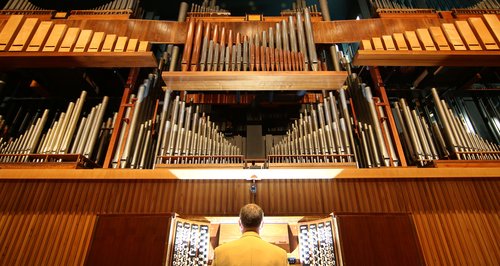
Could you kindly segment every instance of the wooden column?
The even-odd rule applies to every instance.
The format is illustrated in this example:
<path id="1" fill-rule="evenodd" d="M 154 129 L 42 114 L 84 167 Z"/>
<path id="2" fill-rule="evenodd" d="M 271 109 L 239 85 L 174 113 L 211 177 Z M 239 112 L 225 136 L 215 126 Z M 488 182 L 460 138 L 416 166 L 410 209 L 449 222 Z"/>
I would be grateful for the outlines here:
<path id="1" fill-rule="evenodd" d="M 123 122 L 126 108 L 128 107 L 128 99 L 135 84 L 135 82 L 139 73 L 139 68 L 131 68 L 129 74 L 127 81 L 126 87 L 125 87 L 120 105 L 115 123 L 113 127 L 113 131 L 108 148 L 103 166 L 103 168 L 111 168 L 111 161 L 115 152 L 117 143 Z"/>
<path id="2" fill-rule="evenodd" d="M 381 100 L 381 104 L 385 109 L 390 129 L 390 132 L 393 138 L 395 147 L 402 167 L 407 167 L 407 161 L 406 161 L 401 142 L 396 126 L 395 122 L 387 95 L 381 76 L 380 72 L 377 66 L 372 66 L 374 67 L 370 67 L 370 73 L 372 77 L 375 87 L 377 93 Z"/>

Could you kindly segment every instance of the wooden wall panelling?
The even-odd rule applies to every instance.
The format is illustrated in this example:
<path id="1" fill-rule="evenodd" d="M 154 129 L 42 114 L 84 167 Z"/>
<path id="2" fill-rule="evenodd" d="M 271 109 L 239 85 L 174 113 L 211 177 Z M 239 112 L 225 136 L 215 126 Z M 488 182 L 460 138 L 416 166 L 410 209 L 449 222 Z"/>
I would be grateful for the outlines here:
<path id="1" fill-rule="evenodd" d="M 459 33 L 462 38 L 467 46 L 468 50 L 482 50 L 482 49 L 479 43 L 467 21 L 455 21 L 455 25 L 458 30 Z"/>
<path id="2" fill-rule="evenodd" d="M 406 214 L 394 214 L 374 215 L 364 214 L 354 215 L 340 214 L 336 216 L 342 249 L 342 260 L 345 265 L 425 265 L 424 259 L 420 250 L 420 245 L 416 236 L 415 229 L 411 217 Z"/>
<path id="3" fill-rule="evenodd" d="M 439 27 L 430 27 L 429 30 L 432 37 L 437 46 L 438 50 L 451 50 L 451 49 L 445 36 L 443 30 Z"/>
<path id="4" fill-rule="evenodd" d="M 0 32 L 0 51 L 6 51 L 14 40 L 15 37 L 19 31 L 24 20 L 25 19 L 23 15 L 11 15 Z"/>
<path id="5" fill-rule="evenodd" d="M 489 31 L 484 22 L 481 18 L 477 18 L 473 17 L 468 19 L 469 24 L 470 24 L 473 31 L 477 38 L 479 39 L 482 44 L 484 49 L 487 50 L 496 50 L 500 49 L 494 38 L 491 32 Z"/>
<path id="6" fill-rule="evenodd" d="M 474 213 L 475 213 L 481 228 L 484 230 L 483 237 L 488 238 L 490 244 L 496 247 L 490 254 L 494 254 L 496 262 L 500 261 L 500 245 L 497 240 L 497 238 L 500 234 L 500 222 L 498 218 L 498 212 L 494 211 L 499 207 L 495 203 L 496 199 L 496 195 L 500 194 L 500 190 L 498 186 L 496 186 L 490 182 L 482 182 L 475 185 L 475 189 L 469 192 L 472 196 L 476 203 L 481 205 L 481 209 L 473 209 Z M 497 217 L 494 220 L 493 217 Z"/>
<path id="7" fill-rule="evenodd" d="M 165 263 L 168 240 L 168 235 L 170 227 L 171 216 L 167 214 L 159 215 L 128 215 L 124 216 L 106 215 L 99 216 L 98 222 L 93 236 L 92 245 L 86 260 L 85 265 L 162 265 Z"/>
<path id="8" fill-rule="evenodd" d="M 419 236 L 419 238 L 424 238 L 426 244 L 421 244 L 425 247 L 430 247 L 427 249 L 428 253 L 424 253 L 424 257 L 426 258 L 426 262 L 431 265 L 435 265 L 437 263 L 443 265 L 447 264 L 451 266 L 450 254 L 442 250 L 440 246 L 436 247 L 434 244 L 442 239 L 440 236 L 441 230 L 436 230 L 434 221 L 430 219 L 432 215 L 427 215 L 419 216 L 419 213 L 424 210 L 422 198 L 414 193 L 419 190 L 415 189 L 416 182 L 410 182 L 404 185 L 408 187 L 402 187 L 403 192 L 407 193 L 408 197 L 407 199 L 413 214 L 414 218 L 416 221 L 417 233 Z"/>
<path id="9" fill-rule="evenodd" d="M 9 49 L 9 51 L 24 51 L 31 39 L 36 30 L 40 22 L 38 18 L 27 18 L 16 36 Z"/>
<path id="10" fill-rule="evenodd" d="M 97 213 L 158 213 L 175 212 L 188 215 L 236 215 L 242 205 L 252 201 L 249 181 L 229 180 L 124 180 L 81 181 L 75 180 L 59 181 L 55 180 L 7 181 L 0 181 L 0 265 L 58 265 L 82 265 L 87 250 Z M 267 215 L 323 215 L 333 212 L 396 213 L 405 212 L 412 213 L 426 263 L 430 265 L 482 263 L 482 265 L 495 264 L 500 260 L 500 250 L 497 241 L 500 237 L 500 222 L 498 218 L 500 197 L 500 183 L 498 179 L 482 180 L 427 179 L 419 180 L 366 180 L 344 179 L 340 180 L 268 180 L 258 181 L 256 202 L 262 205 Z"/>
<path id="11" fill-rule="evenodd" d="M 486 253 L 488 254 L 483 253 L 486 257 L 489 263 L 493 264 L 500 261 L 500 257 L 499 254 L 500 250 L 500 246 L 495 239 L 491 239 L 492 234 L 489 230 L 489 224 L 481 218 L 481 209 L 470 209 L 464 213 L 464 217 L 470 220 L 470 224 L 474 227 L 475 232 L 481 237 L 476 239 L 480 246 L 481 250 L 488 250 L 488 247 L 491 246 L 496 247 L 496 252 Z M 481 195 L 477 195 L 475 190 L 468 190 L 464 189 L 465 196 L 476 204 L 478 204 L 477 198 Z M 457 183 L 458 189 L 462 190 L 465 186 L 462 182 Z"/>

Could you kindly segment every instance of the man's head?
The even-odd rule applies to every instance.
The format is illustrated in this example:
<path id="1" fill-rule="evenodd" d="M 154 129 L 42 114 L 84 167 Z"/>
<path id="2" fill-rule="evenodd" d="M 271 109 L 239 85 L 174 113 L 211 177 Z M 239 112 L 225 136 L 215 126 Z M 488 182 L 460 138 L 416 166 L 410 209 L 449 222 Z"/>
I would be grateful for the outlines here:
<path id="1" fill-rule="evenodd" d="M 254 231 L 259 232 L 261 227 L 262 227 L 262 222 L 264 214 L 262 208 L 255 204 L 247 204 L 241 208 L 239 218 L 240 216 L 240 221 L 239 221 L 242 232 L 249 231 Z"/>

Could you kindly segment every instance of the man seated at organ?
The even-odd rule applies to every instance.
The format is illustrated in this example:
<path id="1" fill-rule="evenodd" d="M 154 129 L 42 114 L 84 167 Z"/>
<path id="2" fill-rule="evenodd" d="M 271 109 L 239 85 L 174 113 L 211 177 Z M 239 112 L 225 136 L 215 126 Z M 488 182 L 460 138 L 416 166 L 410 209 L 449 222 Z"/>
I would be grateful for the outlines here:
<path id="1" fill-rule="evenodd" d="M 264 214 L 262 208 L 255 204 L 247 204 L 241 208 L 238 221 L 242 235 L 240 239 L 224 244 L 216 248 L 214 252 L 214 260 L 212 265 L 221 266 L 234 266 L 241 265 L 250 266 L 254 265 L 265 266 L 273 266 L 288 265 L 287 256 L 286 251 L 261 239 L 259 234 L 263 226 L 263 218 Z"/>

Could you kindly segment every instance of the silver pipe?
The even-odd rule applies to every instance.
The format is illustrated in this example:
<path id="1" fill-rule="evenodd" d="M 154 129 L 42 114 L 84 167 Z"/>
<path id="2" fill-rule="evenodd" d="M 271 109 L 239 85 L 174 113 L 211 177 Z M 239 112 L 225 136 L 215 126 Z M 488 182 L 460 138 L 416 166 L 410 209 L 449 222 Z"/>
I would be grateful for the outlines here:
<path id="1" fill-rule="evenodd" d="M 176 70 L 177 62 L 178 62 L 179 48 L 178 46 L 174 46 L 173 48 L 172 55 L 169 68 L 169 72 L 175 71 Z"/>
<path id="2" fill-rule="evenodd" d="M 155 149 L 155 156 L 159 155 L 163 155 L 164 154 L 159 154 L 160 148 L 161 147 L 162 147 L 166 140 L 166 136 L 165 125 L 167 119 L 170 102 L 170 96 L 172 92 L 171 88 L 164 91 L 166 92 L 165 93 L 162 109 L 160 116 L 158 138 Z"/>
<path id="3" fill-rule="evenodd" d="M 414 147 L 410 138 L 410 133 L 403 118 L 403 113 L 402 108 L 404 107 L 400 107 L 398 102 L 394 102 L 394 107 L 396 111 L 396 118 L 398 121 L 401 127 L 401 132 L 403 135 L 404 140 L 408 148 L 410 153 L 414 160 L 419 160 L 418 152 L 415 147 Z"/>
<path id="4" fill-rule="evenodd" d="M 294 21 L 294 18 L 291 16 L 289 16 L 288 19 L 289 30 L 291 47 L 291 51 L 294 52 L 298 52 L 298 46 L 296 32 Z"/>
<path id="5" fill-rule="evenodd" d="M 76 103 L 73 113 L 72 112 L 71 118 L 69 122 L 68 131 L 63 140 L 60 147 L 59 152 L 59 153 L 63 153 L 63 154 L 68 152 L 70 146 L 70 142 L 74 134 L 81 112 L 87 93 L 86 91 L 82 91 L 80 96 Z"/>
<path id="6" fill-rule="evenodd" d="M 439 126 L 436 121 L 433 121 L 432 124 L 432 129 L 441 150 L 445 158 L 446 157 L 447 157 L 451 154 L 449 154 L 445 140 L 442 135 L 441 132 L 441 128 L 440 130 Z"/>
<path id="7" fill-rule="evenodd" d="M 318 60 L 316 52 L 315 42 L 314 42 L 312 26 L 310 14 L 308 8 L 304 8 L 304 18 L 306 37 L 309 55 L 311 68 L 314 71 L 318 71 Z"/>
<path id="8" fill-rule="evenodd" d="M 120 162 L 119 163 L 120 159 L 121 148 L 123 144 L 125 136 L 125 134 L 127 131 L 127 125 L 130 117 L 131 107 L 126 107 L 124 116 L 125 120 L 123 120 L 123 124 L 120 130 L 120 134 L 116 145 L 116 149 L 112 162 L 113 168 L 117 168 Z M 129 99 L 128 104 L 132 104 L 132 99 L 136 97 L 135 96 L 134 94 L 131 94 Z"/>
<path id="9" fill-rule="evenodd" d="M 279 50 L 283 50 L 282 39 L 282 32 L 280 23 L 276 23 L 275 29 L 276 37 L 275 39 L 276 43 L 276 48 Z"/>
<path id="10" fill-rule="evenodd" d="M 64 139 L 66 139 L 66 135 L 70 129 L 69 125 L 74 111 L 75 104 L 76 103 L 70 102 L 66 111 L 66 115 L 62 123 L 56 139 L 55 143 L 53 147 L 52 153 L 56 154 L 59 153 L 61 145 Z"/>
<path id="11" fill-rule="evenodd" d="M 173 155 L 173 147 L 172 147 L 175 143 L 174 144 L 175 132 L 177 128 L 177 127 L 176 123 L 178 114 L 179 102 L 180 101 L 179 96 L 176 96 L 176 97 L 173 103 L 173 108 L 169 123 L 171 129 L 170 130 L 168 138 L 168 142 L 164 144 L 166 147 L 166 151 L 165 151 L 167 155 Z"/>
<path id="12" fill-rule="evenodd" d="M 282 32 L 282 36 L 283 50 L 286 51 L 290 51 L 290 47 L 288 33 L 287 26 L 287 22 L 286 20 L 282 20 L 281 26 Z"/>
<path id="13" fill-rule="evenodd" d="M 210 40 L 209 43 L 209 45 L 207 59 L 206 65 L 207 71 L 212 71 L 213 58 L 214 52 L 214 48 L 215 48 L 213 40 Z"/>
<path id="14" fill-rule="evenodd" d="M 49 110 L 47 109 L 46 108 L 40 120 L 37 124 L 35 128 L 35 132 L 29 144 L 28 143 L 28 148 L 27 153 L 30 154 L 34 152 L 36 147 L 39 143 L 40 137 L 46 122 L 48 118 Z"/>
<path id="15" fill-rule="evenodd" d="M 187 12 L 189 8 L 189 6 L 187 2 L 181 2 L 180 5 L 178 17 L 178 22 L 183 22 L 185 21 L 187 16 Z"/>
<path id="16" fill-rule="evenodd" d="M 440 100 L 436 89 L 432 87 L 431 92 L 433 96 L 434 102 L 438 112 L 438 116 L 440 121 L 443 126 L 446 138 L 447 141 L 453 152 L 457 152 L 458 150 L 457 142 L 456 141 L 446 115 L 443 107 Z"/>
<path id="17" fill-rule="evenodd" d="M 220 49 L 218 63 L 218 71 L 224 71 L 224 65 L 226 54 L 225 56 L 226 47 L 223 45 L 221 44 L 219 45 Z M 213 70 L 216 71 L 217 69 Z"/>
<path id="18" fill-rule="evenodd" d="M 370 145 L 372 153 L 372 160 L 374 163 L 376 167 L 381 167 L 381 161 L 380 163 L 379 153 L 375 139 L 375 137 L 372 126 L 368 124 L 364 124 L 365 128 L 366 129 L 364 130 L 368 132 L 369 140 Z"/>
<path id="19" fill-rule="evenodd" d="M 322 15 L 324 21 L 331 21 L 330 14 L 328 6 L 328 4 L 327 0 L 319 0 L 320 4 L 320 7 Z"/>
<path id="20" fill-rule="evenodd" d="M 138 90 L 138 94 L 137 99 L 132 117 L 130 124 L 130 128 L 121 159 L 120 168 L 124 168 L 128 167 L 130 154 L 132 143 L 134 140 L 136 132 L 136 126 L 138 122 L 138 118 L 141 111 L 141 106 L 144 99 L 144 92 L 147 86 L 141 85 Z"/>
<path id="21" fill-rule="evenodd" d="M 347 105 L 347 101 L 345 93 L 347 87 L 345 85 L 341 90 L 340 88 L 339 94 L 341 102 L 343 115 L 345 119 L 345 124 L 347 132 L 349 139 L 349 146 L 352 147 L 352 154 L 353 154 L 356 161 L 357 166 L 358 165 L 357 160 L 357 153 L 355 147 L 354 140 L 351 123 L 351 118 L 348 109 Z M 348 148 L 348 153 L 350 153 L 350 149 L 346 144 L 347 150 Z"/>
<path id="22" fill-rule="evenodd" d="M 96 115 L 95 121 L 93 127 L 90 132 L 89 138 L 86 145 L 84 152 L 84 156 L 85 156 L 90 159 L 92 155 L 95 145 L 100 129 L 100 125 L 102 124 L 105 112 L 109 99 L 109 97 L 105 96 L 104 97 L 97 114 Z"/>
<path id="23" fill-rule="evenodd" d="M 430 131 L 430 129 L 426 121 L 423 117 L 420 117 L 420 120 L 424 134 L 426 138 L 430 148 L 432 156 L 432 159 L 436 160 L 439 159 L 439 156 L 432 137 Z"/>
<path id="24" fill-rule="evenodd" d="M 416 158 L 422 165 L 424 157 L 424 153 L 418 137 L 418 134 L 415 128 L 415 125 L 412 118 L 408 107 L 404 98 L 401 98 L 400 101 L 402 114 L 405 120 L 409 135 L 411 143 L 414 148 L 414 150 L 416 153 Z"/>
<path id="25" fill-rule="evenodd" d="M 362 88 L 364 88 L 365 96 L 368 103 L 372 123 L 374 126 L 374 131 L 383 160 L 386 167 L 390 166 L 390 159 L 384 139 L 378 117 L 375 105 L 371 91 L 371 88 L 367 86 L 361 85 Z"/>
<path id="26" fill-rule="evenodd" d="M 420 116 L 417 114 L 416 110 L 412 110 L 411 114 L 413 119 L 414 126 L 416 130 L 421 146 L 423 149 L 426 159 L 430 159 L 429 160 L 433 159 L 432 151 L 431 150 L 430 145 L 426 136 L 424 132 L 423 127 L 420 120 Z"/>
<path id="27" fill-rule="evenodd" d="M 453 116 L 447 106 L 445 101 L 441 99 L 441 105 L 443 109 L 447 122 L 451 130 L 451 134 L 452 134 L 459 151 L 464 151 L 464 146 L 462 142 L 462 140 L 459 135 L 453 120 Z M 463 157 L 459 154 L 457 154 L 458 159 L 463 159 Z"/>
<path id="28" fill-rule="evenodd" d="M 330 53 L 332 58 L 334 69 L 334 71 L 340 71 L 340 63 L 338 55 L 337 47 L 336 45 L 332 45 L 331 47 L 330 45 Z"/>
<path id="29" fill-rule="evenodd" d="M 381 123 L 385 133 L 385 137 L 388 141 L 389 148 L 391 155 L 392 160 L 395 167 L 399 166 L 399 159 L 396 152 L 393 144 L 393 140 L 390 136 L 390 131 L 387 122 L 387 118 L 385 115 L 384 109 L 382 106 L 378 106 L 378 108 L 382 122 Z"/>
<path id="30" fill-rule="evenodd" d="M 149 157 L 150 144 L 151 140 L 151 119 L 148 123 L 148 130 L 147 130 L 145 138 L 144 147 L 146 147 L 146 150 L 143 151 L 140 162 L 139 167 L 139 169 L 143 169 L 148 168 L 147 162 L 147 158 Z"/>
<path id="31" fill-rule="evenodd" d="M 361 135 L 362 146 L 364 151 L 365 156 L 364 156 L 366 163 L 366 167 L 368 168 L 373 168 L 370 156 L 370 152 L 368 147 L 368 143 L 365 131 L 363 129 L 361 122 L 358 122 L 358 125 Z"/>
<path id="32" fill-rule="evenodd" d="M 183 100 L 181 103 L 180 101 L 180 105 L 179 110 L 180 108 L 179 117 L 177 122 L 178 130 L 178 134 L 176 139 L 175 148 L 173 155 L 180 155 L 181 150 L 182 138 L 182 129 L 184 124 L 185 108 L 185 103 Z"/>
<path id="33" fill-rule="evenodd" d="M 54 125 L 53 136 L 50 141 L 47 148 L 47 153 L 52 153 L 55 151 L 54 146 L 56 141 L 59 136 L 59 133 L 62 129 L 62 124 L 66 115 L 63 111 L 60 116 L 56 127 L 55 123 Z"/>

